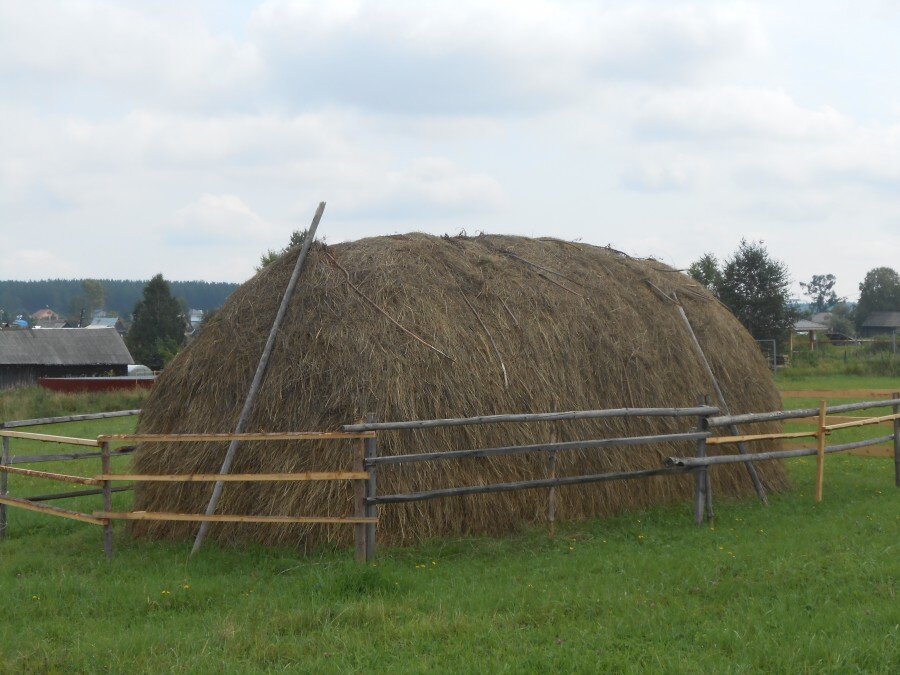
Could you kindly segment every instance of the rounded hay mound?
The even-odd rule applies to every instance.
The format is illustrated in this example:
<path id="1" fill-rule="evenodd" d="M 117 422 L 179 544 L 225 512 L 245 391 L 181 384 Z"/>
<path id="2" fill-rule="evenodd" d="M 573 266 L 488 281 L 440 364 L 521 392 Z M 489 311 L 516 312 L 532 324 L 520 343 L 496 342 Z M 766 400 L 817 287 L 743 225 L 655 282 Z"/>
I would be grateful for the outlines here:
<path id="1" fill-rule="evenodd" d="M 689 407 L 713 392 L 674 307 L 658 293 L 677 293 L 734 413 L 780 409 L 780 399 L 756 344 L 730 312 L 690 278 L 653 260 L 636 260 L 611 249 L 557 240 L 506 236 L 438 237 L 415 233 L 313 247 L 278 338 L 247 431 L 326 431 L 360 420 L 369 411 L 386 421 L 496 414 L 627 407 Z M 298 247 L 261 271 L 236 291 L 196 338 L 163 372 L 142 412 L 138 429 L 145 433 L 232 432 L 297 255 Z M 390 544 L 472 533 L 502 533 L 546 520 L 548 491 L 539 489 L 381 506 L 378 541 Z M 379 433 L 380 455 L 687 431 L 696 423 L 692 418 L 630 418 L 527 424 L 500 424 Z M 547 456 L 536 454 L 383 466 L 378 469 L 379 495 L 548 477 Z M 338 482 L 226 483 L 218 514 L 344 516 L 352 514 L 352 485 Z M 688 475 L 559 488 L 556 518 L 573 521 L 689 498 L 693 491 Z M 243 443 L 238 449 L 232 473 L 350 470 L 353 441 Z M 664 457 L 695 452 L 690 442 L 559 452 L 556 471 L 561 476 L 660 467 Z M 213 524 L 209 534 L 223 543 L 251 541 L 307 548 L 329 542 L 350 543 L 353 528 L 339 525 L 281 525 Z M 144 443 L 136 453 L 135 471 L 148 474 L 216 473 L 228 443 Z M 138 483 L 135 509 L 202 514 L 212 492 L 212 484 Z M 738 496 L 754 494 L 744 466 L 727 465 L 711 471 L 714 495 Z M 196 523 L 140 521 L 131 524 L 134 536 L 189 538 Z M 757 464 L 764 486 L 773 491 L 787 487 L 779 462 Z M 778 424 L 746 426 L 747 433 L 778 431 Z"/>

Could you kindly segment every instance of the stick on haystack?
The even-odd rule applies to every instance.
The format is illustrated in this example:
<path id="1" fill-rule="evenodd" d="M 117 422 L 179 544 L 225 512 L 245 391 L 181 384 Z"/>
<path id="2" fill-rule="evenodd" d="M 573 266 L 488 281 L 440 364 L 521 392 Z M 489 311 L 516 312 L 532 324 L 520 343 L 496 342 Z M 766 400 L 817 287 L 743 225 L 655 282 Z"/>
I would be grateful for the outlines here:
<path id="1" fill-rule="evenodd" d="M 236 434 L 242 433 L 255 403 L 256 397 L 266 371 L 275 341 L 291 299 L 325 208 L 325 202 L 320 202 L 305 237 L 302 248 L 295 264 L 293 273 L 290 279 L 272 326 L 234 432 Z M 229 473 L 238 446 L 239 440 L 231 440 L 225 458 L 219 471 L 220 476 Z M 224 486 L 224 482 L 217 481 L 205 512 L 207 516 L 213 516 Z M 192 556 L 199 551 L 209 526 L 209 521 L 201 522 L 191 553 Z"/>

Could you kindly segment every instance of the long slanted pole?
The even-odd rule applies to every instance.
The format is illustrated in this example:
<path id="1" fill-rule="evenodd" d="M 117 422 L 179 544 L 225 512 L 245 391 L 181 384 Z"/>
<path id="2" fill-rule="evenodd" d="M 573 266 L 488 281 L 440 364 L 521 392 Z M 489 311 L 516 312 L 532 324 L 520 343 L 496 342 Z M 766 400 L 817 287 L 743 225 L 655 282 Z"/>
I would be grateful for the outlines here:
<path id="1" fill-rule="evenodd" d="M 676 304 L 676 308 L 687 330 L 692 346 L 710 381 L 720 409 L 728 411 L 728 407 L 723 393 L 692 327 L 690 322 L 681 304 Z M 760 501 L 764 504 L 768 503 L 766 493 L 755 467 L 752 462 L 746 462 L 745 466 Z M 749 454 L 743 443 L 738 443 L 739 454 Z M 733 424 L 728 426 L 732 435 L 738 435 L 738 428 Z M 725 415 L 730 415 L 730 412 L 724 412 Z"/>
<path id="2" fill-rule="evenodd" d="M 325 208 L 325 202 L 321 202 L 318 206 L 307 234 L 271 329 L 234 432 L 237 434 L 242 433 L 251 413 L 257 393 L 263 380 L 273 347 L 312 243 Z M 214 514 L 225 483 L 217 480 L 205 513 L 208 517 Z M 230 444 L 219 472 L 220 476 L 229 473 L 239 442 L 233 440 Z M 209 520 L 201 523 L 190 555 L 198 553 L 209 526 Z"/>

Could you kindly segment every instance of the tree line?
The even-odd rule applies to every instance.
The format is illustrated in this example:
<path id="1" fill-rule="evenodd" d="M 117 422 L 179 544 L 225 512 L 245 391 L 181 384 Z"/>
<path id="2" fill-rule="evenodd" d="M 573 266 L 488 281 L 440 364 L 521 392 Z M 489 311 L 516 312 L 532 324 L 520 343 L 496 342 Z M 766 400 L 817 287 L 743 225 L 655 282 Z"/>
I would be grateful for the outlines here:
<path id="1" fill-rule="evenodd" d="M 855 305 L 848 303 L 846 298 L 839 297 L 834 289 L 837 279 L 833 273 L 815 274 L 809 281 L 799 283 L 808 301 L 808 309 L 803 310 L 792 300 L 790 291 L 791 279 L 787 266 L 770 255 L 762 242 L 742 240 L 734 254 L 720 262 L 712 253 L 707 253 L 690 265 L 688 272 L 693 278 L 702 284 L 733 312 L 754 338 L 783 340 L 798 318 L 822 312 L 829 312 L 828 327 L 832 332 L 851 337 L 873 311 L 900 311 L 900 275 L 891 267 L 880 267 L 870 270 L 859 284 L 860 298 Z"/>
<path id="2" fill-rule="evenodd" d="M 8 280 L 0 281 L 0 306 L 9 318 L 21 314 L 26 316 L 39 309 L 48 307 L 62 316 L 78 319 L 83 308 L 88 318 L 93 309 L 109 310 L 123 317 L 130 317 L 136 304 L 142 297 L 142 291 L 148 282 L 138 280 L 88 279 L 49 279 L 36 281 L 24 281 Z M 171 293 L 189 308 L 207 311 L 221 306 L 229 295 L 239 286 L 235 283 L 198 281 L 172 281 L 170 285 Z"/>

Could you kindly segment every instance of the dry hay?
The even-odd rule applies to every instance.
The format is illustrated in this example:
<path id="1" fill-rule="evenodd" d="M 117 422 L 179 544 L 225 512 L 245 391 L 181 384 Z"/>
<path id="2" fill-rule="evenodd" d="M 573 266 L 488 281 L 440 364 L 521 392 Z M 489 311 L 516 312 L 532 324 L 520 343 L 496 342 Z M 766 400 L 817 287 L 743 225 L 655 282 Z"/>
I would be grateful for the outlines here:
<path id="1" fill-rule="evenodd" d="M 313 247 L 279 337 L 247 431 L 334 430 L 373 411 L 381 421 L 619 407 L 693 406 L 712 390 L 673 307 L 646 283 L 679 295 L 734 413 L 780 409 L 780 400 L 758 348 L 736 319 L 692 279 L 651 260 L 636 260 L 606 248 L 554 240 L 506 236 L 448 237 L 410 234 Z M 159 378 L 139 420 L 140 432 L 224 432 L 233 429 L 298 252 L 297 248 L 243 284 Z M 378 540 L 391 544 L 470 533 L 501 533 L 546 520 L 547 490 L 449 498 L 381 507 Z M 380 454 L 391 455 L 564 440 L 688 431 L 695 419 L 643 418 L 449 428 L 380 434 Z M 386 466 L 378 471 L 378 494 L 542 478 L 547 476 L 547 457 L 539 454 Z M 345 483 L 228 483 L 218 513 L 334 516 L 351 514 L 352 487 Z M 691 478 L 679 476 L 561 488 L 557 497 L 557 519 L 571 521 L 690 498 Z M 351 466 L 351 442 L 247 443 L 238 448 L 233 473 L 344 470 Z M 562 476 L 659 467 L 667 455 L 694 454 L 692 443 L 560 452 L 556 471 Z M 314 525 L 213 525 L 210 533 L 221 542 L 254 541 L 307 548 L 327 541 L 350 542 L 352 527 Z M 211 473 L 219 469 L 227 444 L 142 444 L 134 466 L 141 473 Z M 136 489 L 136 510 L 203 513 L 212 485 L 143 483 Z M 717 467 L 711 477 L 716 496 L 751 496 L 753 488 L 742 465 Z M 197 526 L 185 523 L 137 522 L 132 530 L 136 536 L 189 537 Z M 787 480 L 778 462 L 757 465 L 768 490 L 785 489 Z M 402 330 L 352 289 L 342 267 L 354 285 L 398 323 L 442 352 L 447 358 Z M 779 430 L 771 424 L 746 427 L 748 433 Z"/>

